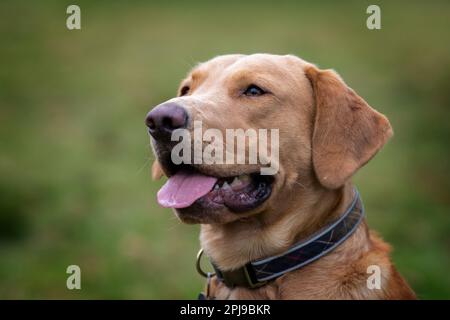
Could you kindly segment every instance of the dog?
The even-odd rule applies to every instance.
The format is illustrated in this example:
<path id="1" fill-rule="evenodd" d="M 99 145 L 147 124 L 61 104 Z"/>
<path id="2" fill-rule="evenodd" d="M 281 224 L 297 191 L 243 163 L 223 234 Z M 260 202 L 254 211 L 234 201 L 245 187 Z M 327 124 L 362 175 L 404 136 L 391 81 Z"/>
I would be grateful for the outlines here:
<path id="1" fill-rule="evenodd" d="M 152 167 L 152 177 L 157 180 L 164 175 L 170 179 L 157 195 L 161 204 L 172 208 L 181 221 L 190 224 L 201 224 L 200 240 L 202 248 L 216 270 L 216 275 L 208 279 L 206 299 L 416 299 L 415 294 L 393 265 L 389 257 L 390 247 L 374 232 L 368 229 L 359 195 L 351 182 L 351 177 L 377 153 L 394 133 L 387 118 L 372 108 L 346 84 L 335 71 L 322 69 L 293 55 L 247 54 L 222 55 L 196 66 L 181 83 L 176 97 L 157 106 L 147 114 L 146 121 L 156 159 Z M 201 121 L 204 128 L 215 128 L 222 132 L 229 128 L 279 128 L 279 147 L 278 172 L 270 177 L 259 174 L 260 164 L 176 164 L 170 159 L 175 143 L 170 136 L 177 130 L 193 131 L 193 121 Z M 378 282 L 370 283 L 372 275 L 378 276 Z M 238 188 L 230 188 L 233 180 Z"/>

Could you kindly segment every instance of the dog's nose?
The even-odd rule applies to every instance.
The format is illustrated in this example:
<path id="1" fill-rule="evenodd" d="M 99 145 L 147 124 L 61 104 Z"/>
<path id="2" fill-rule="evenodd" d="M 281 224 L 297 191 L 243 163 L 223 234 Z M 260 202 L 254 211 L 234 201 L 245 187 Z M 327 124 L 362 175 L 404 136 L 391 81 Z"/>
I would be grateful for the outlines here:
<path id="1" fill-rule="evenodd" d="M 170 137 L 171 133 L 176 129 L 183 128 L 187 128 L 187 122 L 188 116 L 186 110 L 180 106 L 172 102 L 164 103 L 158 106 L 148 113 L 146 119 L 146 124 L 149 129 L 150 134 L 156 139 Z"/>

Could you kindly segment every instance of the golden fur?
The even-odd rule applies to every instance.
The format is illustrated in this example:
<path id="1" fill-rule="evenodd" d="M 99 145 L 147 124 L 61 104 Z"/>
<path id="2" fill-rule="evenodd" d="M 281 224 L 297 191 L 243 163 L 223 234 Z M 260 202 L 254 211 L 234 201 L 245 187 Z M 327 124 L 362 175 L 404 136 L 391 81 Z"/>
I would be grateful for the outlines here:
<path id="1" fill-rule="evenodd" d="M 243 215 L 224 211 L 201 223 L 200 242 L 207 255 L 223 270 L 235 269 L 253 260 L 279 254 L 300 240 L 305 238 L 341 215 L 351 202 L 353 189 L 350 179 L 355 172 L 375 155 L 393 133 L 387 118 L 373 109 L 341 80 L 333 70 L 321 70 L 296 56 L 256 55 L 229 55 L 217 57 L 196 67 L 181 84 L 180 89 L 187 86 L 189 90 L 187 95 L 172 99 L 187 109 L 192 119 L 202 120 L 206 127 L 224 130 L 228 128 L 280 128 L 280 158 L 279 169 L 270 198 L 258 208 Z M 298 270 L 290 272 L 258 289 L 229 288 L 214 278 L 211 283 L 211 296 L 218 299 L 414 299 L 415 295 L 393 266 L 389 257 L 390 247 L 375 234 L 369 231 L 365 220 L 350 238 L 329 254 Z M 203 165 L 201 171 L 217 175 L 235 175 L 253 168 L 249 165 Z M 242 100 L 236 93 L 241 87 L 257 81 L 272 93 L 255 99 Z M 381 289 L 367 289 L 367 267 L 378 264 L 382 272 Z M 159 178 L 165 170 L 156 161 L 151 172 L 154 178 Z M 187 217 L 179 216 L 184 222 L 194 222 Z"/>

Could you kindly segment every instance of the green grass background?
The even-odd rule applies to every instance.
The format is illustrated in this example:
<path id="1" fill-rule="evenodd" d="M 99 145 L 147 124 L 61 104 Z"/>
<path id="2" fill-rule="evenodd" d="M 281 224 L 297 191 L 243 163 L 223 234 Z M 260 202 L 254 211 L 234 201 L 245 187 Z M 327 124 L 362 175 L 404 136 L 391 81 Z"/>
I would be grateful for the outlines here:
<path id="1" fill-rule="evenodd" d="M 421 298 L 450 298 L 449 132 L 450 82 L 450 3 L 442 1 L 271 2 L 261 0 L 253 2 L 176 2 L 161 4 L 143 1 L 1 1 L 0 6 L 0 148 L 0 298 L 163 298 L 195 298 L 204 283 L 194 269 L 199 227 L 180 224 L 169 210 L 158 207 L 154 196 L 163 182 L 151 182 L 149 170 L 152 157 L 144 121 L 145 114 L 153 106 L 173 96 L 179 83 L 191 66 L 219 54 L 265 52 L 298 55 L 325 68 L 335 68 L 350 85 L 373 106 L 389 116 L 396 135 L 377 157 L 358 173 L 355 179 L 365 202 L 369 224 L 394 246 L 393 260 Z M 82 31 L 70 31 L 65 28 L 66 7 L 74 2 L 81 6 Z M 368 4 L 379 4 L 382 11 L 382 30 L 371 31 L 365 27 Z M 82 290 L 66 290 L 66 267 L 75 263 L 82 268 Z"/>

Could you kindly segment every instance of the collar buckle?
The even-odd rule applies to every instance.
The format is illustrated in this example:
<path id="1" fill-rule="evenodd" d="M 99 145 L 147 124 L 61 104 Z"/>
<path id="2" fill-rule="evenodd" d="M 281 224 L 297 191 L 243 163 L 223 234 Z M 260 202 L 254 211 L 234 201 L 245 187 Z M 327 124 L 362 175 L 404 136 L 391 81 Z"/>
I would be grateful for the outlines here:
<path id="1" fill-rule="evenodd" d="M 217 267 L 213 265 L 216 272 L 217 277 L 227 286 L 231 288 L 238 286 L 246 287 L 252 289 L 260 287 L 266 284 L 269 281 L 259 281 L 256 277 L 253 268 L 250 263 L 249 263 L 237 269 L 228 271 L 220 271 Z"/>
<path id="2" fill-rule="evenodd" d="M 250 263 L 247 263 L 243 268 L 247 282 L 250 288 L 257 288 L 266 285 L 268 281 L 258 281 L 254 275 L 254 272 L 252 267 Z"/>
<path id="3" fill-rule="evenodd" d="M 199 274 L 204 277 L 209 279 L 211 277 L 216 275 L 225 285 L 231 288 L 237 286 L 241 286 L 249 288 L 257 288 L 266 284 L 269 281 L 258 281 L 256 277 L 253 268 L 250 263 L 247 264 L 237 269 L 229 271 L 222 271 L 210 262 L 215 270 L 215 273 L 206 272 L 202 269 L 201 264 L 201 260 L 204 253 L 203 247 L 197 253 L 196 265 L 196 269 Z"/>

